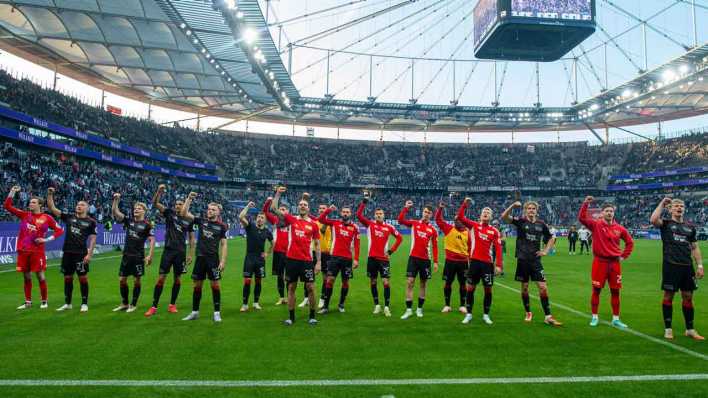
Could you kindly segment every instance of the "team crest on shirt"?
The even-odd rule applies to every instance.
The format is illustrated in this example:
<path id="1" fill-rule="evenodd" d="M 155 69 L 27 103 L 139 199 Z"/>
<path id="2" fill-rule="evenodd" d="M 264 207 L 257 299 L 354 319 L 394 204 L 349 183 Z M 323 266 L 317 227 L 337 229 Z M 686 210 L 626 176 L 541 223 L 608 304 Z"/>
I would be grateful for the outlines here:
<path id="1" fill-rule="evenodd" d="M 40 225 L 41 225 L 45 222 L 45 218 L 44 217 L 36 219 L 35 223 L 39 226 Z"/>
<path id="2" fill-rule="evenodd" d="M 616 237 L 620 237 L 621 236 L 621 232 L 618 230 L 614 230 L 612 231 L 613 233 Z"/>

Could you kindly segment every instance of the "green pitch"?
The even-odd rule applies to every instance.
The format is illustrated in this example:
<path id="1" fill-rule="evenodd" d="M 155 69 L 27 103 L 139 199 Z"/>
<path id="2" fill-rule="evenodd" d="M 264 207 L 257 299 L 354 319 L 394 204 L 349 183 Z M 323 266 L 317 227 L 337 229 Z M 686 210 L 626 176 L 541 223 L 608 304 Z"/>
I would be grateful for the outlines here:
<path id="1" fill-rule="evenodd" d="M 118 301 L 118 252 L 95 257 L 90 274 L 90 312 L 78 313 L 78 284 L 74 290 L 74 310 L 64 314 L 53 311 L 63 303 L 63 281 L 53 260 L 48 271 L 50 310 L 40 310 L 37 305 L 25 313 L 14 310 L 22 299 L 21 277 L 14 272 L 0 273 L 0 396 L 11 397 L 207 396 L 212 397 L 352 397 L 469 395 L 480 393 L 496 396 L 524 395 L 607 396 L 708 396 L 708 379 L 602 382 L 572 382 L 576 376 L 708 375 L 708 344 L 684 338 L 680 299 L 674 301 L 675 341 L 667 345 L 662 338 L 659 242 L 638 240 L 634 255 L 623 265 L 622 318 L 635 333 L 620 331 L 603 324 L 595 329 L 588 326 L 591 256 L 568 256 L 566 240 L 560 240 L 558 254 L 544 258 L 553 313 L 565 326 L 557 329 L 544 325 L 539 301 L 532 299 L 533 323 L 525 324 L 517 283 L 514 279 L 513 241 L 509 241 L 505 276 L 495 282 L 491 327 L 481 323 L 481 288 L 476 294 L 474 319 L 471 325 L 461 325 L 461 313 L 440 314 L 443 305 L 441 268 L 429 285 L 424 319 L 399 320 L 404 308 L 405 267 L 408 242 L 392 258 L 392 317 L 374 316 L 364 262 L 354 275 L 344 315 L 336 312 L 321 317 L 317 327 L 306 325 L 307 310 L 297 310 L 298 322 L 289 328 L 280 324 L 287 316 L 286 307 L 273 305 L 277 298 L 274 277 L 266 278 L 261 301 L 263 311 L 240 313 L 244 241 L 239 238 L 230 242 L 230 256 L 222 284 L 222 325 L 211 322 L 211 291 L 205 288 L 201 319 L 190 323 L 179 320 L 191 310 L 191 281 L 185 277 L 178 304 L 180 314 L 166 313 L 172 281 L 168 279 L 157 316 L 147 320 L 142 314 L 149 307 L 158 270 L 156 264 L 148 268 L 137 313 L 111 313 Z M 259 386 L 230 388 L 219 383 L 244 380 L 258 381 L 281 380 L 370 380 L 355 386 Z M 107 386 L 1 386 L 16 379 L 113 381 Z M 121 386 L 123 380 L 200 380 L 215 381 L 216 386 Z M 703 285 L 695 295 L 696 328 L 708 335 L 708 295 Z M 439 384 L 441 379 L 478 379 L 499 378 L 494 384 Z M 427 379 L 423 385 L 373 385 L 399 379 Z M 604 289 L 601 304 L 601 320 L 610 319 L 609 292 Z M 561 377 L 560 382 L 542 383 L 521 379 L 515 384 L 505 384 L 515 378 Z M 453 307 L 459 304 L 456 284 L 453 288 Z M 338 301 L 340 282 L 336 282 L 333 303 Z M 298 301 L 302 300 L 302 288 L 298 287 Z M 702 242 L 703 253 L 708 252 L 708 245 Z M 1 266 L 0 270 L 12 270 L 13 266 Z M 39 296 L 36 281 L 33 294 Z"/>

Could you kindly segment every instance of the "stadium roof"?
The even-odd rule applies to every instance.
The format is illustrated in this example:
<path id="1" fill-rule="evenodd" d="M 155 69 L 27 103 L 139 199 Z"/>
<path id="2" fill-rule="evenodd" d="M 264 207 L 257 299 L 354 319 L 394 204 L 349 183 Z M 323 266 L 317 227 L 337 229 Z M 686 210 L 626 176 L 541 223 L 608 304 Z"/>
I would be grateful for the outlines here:
<path id="1" fill-rule="evenodd" d="M 396 130 L 463 131 L 497 131 L 576 130 L 589 128 L 600 138 L 595 129 L 627 126 L 704 114 L 708 111 L 706 72 L 708 65 L 708 45 L 696 43 L 681 55 L 614 88 L 603 87 L 599 94 L 563 107 L 544 107 L 540 102 L 531 106 L 464 106 L 453 101 L 448 105 L 427 105 L 414 100 L 397 102 L 345 99 L 326 94 L 321 97 L 301 96 L 292 79 L 291 59 L 292 49 L 283 52 L 282 36 L 274 40 L 272 27 L 257 0 L 224 1 L 174 0 L 36 0 L 10 1 L 0 0 L 0 47 L 23 57 L 54 66 L 59 72 L 128 97 L 211 116 L 339 127 Z M 585 55 L 585 49 L 582 54 L 568 59 L 577 68 Z M 573 83 L 577 99 L 578 78 L 576 69 Z M 411 65 L 419 59 L 410 57 Z"/>

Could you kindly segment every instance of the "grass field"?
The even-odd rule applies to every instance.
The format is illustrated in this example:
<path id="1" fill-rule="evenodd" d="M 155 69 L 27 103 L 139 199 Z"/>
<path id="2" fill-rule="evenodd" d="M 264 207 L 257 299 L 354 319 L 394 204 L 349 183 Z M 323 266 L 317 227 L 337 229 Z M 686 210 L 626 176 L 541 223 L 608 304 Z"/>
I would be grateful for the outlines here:
<path id="1" fill-rule="evenodd" d="M 306 325 L 306 310 L 298 311 L 298 322 L 288 329 L 280 323 L 288 316 L 285 308 L 273 306 L 277 296 L 274 278 L 268 276 L 261 300 L 263 311 L 240 313 L 244 241 L 240 238 L 230 242 L 230 255 L 222 286 L 223 324 L 211 322 L 211 294 L 206 288 L 202 306 L 202 318 L 194 322 L 181 321 L 191 307 L 191 286 L 187 279 L 178 302 L 180 314 L 168 314 L 164 304 L 156 317 L 147 320 L 142 314 L 150 304 L 158 267 L 149 267 L 137 313 L 111 313 L 119 299 L 117 278 L 118 252 L 95 257 L 91 271 L 90 312 L 55 313 L 54 309 L 63 303 L 62 279 L 56 266 L 48 268 L 51 310 L 14 311 L 22 299 L 20 277 L 6 265 L 0 271 L 0 397 L 88 397 L 127 396 L 292 397 L 395 397 L 485 394 L 491 396 L 527 395 L 604 396 L 708 396 L 708 345 L 685 338 L 679 298 L 674 303 L 674 343 L 663 342 L 660 283 L 660 242 L 638 240 L 634 255 L 623 265 L 622 318 L 632 330 L 621 331 L 605 325 L 589 328 L 590 256 L 568 256 L 561 240 L 559 253 L 544 260 L 554 314 L 565 324 L 561 329 L 544 326 L 539 301 L 531 300 L 536 317 L 531 325 L 524 323 L 517 282 L 513 282 L 513 241 L 509 242 L 505 277 L 496 280 L 492 312 L 493 326 L 481 323 L 481 292 L 477 292 L 474 322 L 463 326 L 460 313 L 441 314 L 442 298 L 441 272 L 436 273 L 429 287 L 424 319 L 399 320 L 404 307 L 404 276 L 408 241 L 393 258 L 392 299 L 393 318 L 374 316 L 364 265 L 355 272 L 345 314 L 333 313 L 321 317 L 317 327 Z M 696 328 L 708 335 L 708 295 L 703 287 L 696 292 Z M 632 380 L 633 376 L 695 374 L 687 380 Z M 214 381 L 212 386 L 160 385 L 160 381 L 194 381 Z M 602 292 L 601 319 L 610 319 L 609 291 Z M 59 380 L 58 385 L 18 386 L 16 380 L 28 380 L 29 384 Z M 618 381 L 574 378 L 594 376 L 629 376 Z M 305 381 L 305 385 L 289 386 L 285 383 L 268 386 L 266 381 Z M 70 386 L 66 381 L 91 380 L 88 386 Z M 168 303 L 171 282 L 167 284 L 161 302 Z M 415 385 L 402 379 L 426 379 Z M 453 304 L 458 302 L 457 289 L 453 287 Z M 340 385 L 347 380 L 353 380 L 357 385 Z M 235 381 L 253 381 L 235 387 Z M 332 300 L 338 300 L 338 283 Z M 703 253 L 708 252 L 708 245 L 702 244 Z M 130 385 L 126 380 L 145 382 Z"/>

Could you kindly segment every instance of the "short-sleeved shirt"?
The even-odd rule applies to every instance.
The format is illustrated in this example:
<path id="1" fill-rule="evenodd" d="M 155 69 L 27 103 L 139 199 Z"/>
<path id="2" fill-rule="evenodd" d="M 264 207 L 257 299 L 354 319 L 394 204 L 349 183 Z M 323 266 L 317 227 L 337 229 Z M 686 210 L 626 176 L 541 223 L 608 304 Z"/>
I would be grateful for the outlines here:
<path id="1" fill-rule="evenodd" d="M 62 212 L 59 219 L 64 223 L 66 234 L 62 250 L 67 253 L 86 254 L 88 249 L 86 243 L 89 236 L 97 234 L 96 229 L 97 222 L 93 218 L 89 217 L 80 218 L 75 215 L 64 213 Z"/>
<path id="2" fill-rule="evenodd" d="M 284 222 L 290 226 L 289 234 L 289 243 L 286 255 L 288 259 L 310 262 L 313 260 L 311 246 L 313 239 L 320 239 L 320 234 L 319 227 L 315 221 L 311 219 L 307 220 L 287 214 L 284 214 Z"/>
<path id="3" fill-rule="evenodd" d="M 259 228 L 254 222 L 249 222 L 245 228 L 247 241 L 247 253 L 250 254 L 259 254 L 259 255 L 265 251 L 265 244 L 266 240 L 273 242 L 273 236 L 270 230 L 264 226 L 263 228 Z"/>
<path id="4" fill-rule="evenodd" d="M 515 254 L 518 259 L 527 260 L 536 258 L 536 253 L 541 250 L 541 241 L 545 244 L 553 237 L 546 223 L 540 220 L 533 222 L 524 217 L 514 217 L 511 224 L 517 227 L 518 235 L 516 242 Z"/>
<path id="5" fill-rule="evenodd" d="M 220 221 L 211 221 L 205 218 L 199 217 L 194 218 L 194 224 L 198 232 L 197 252 L 197 256 L 210 257 L 218 257 L 219 253 L 219 248 L 221 239 L 225 239 L 228 229 L 228 225 Z"/>
<path id="6" fill-rule="evenodd" d="M 692 266 L 691 247 L 691 243 L 697 242 L 697 232 L 695 227 L 686 223 L 679 223 L 671 219 L 664 219 L 660 229 L 663 246 L 663 262 L 666 264 L 684 266 Z"/>
<path id="7" fill-rule="evenodd" d="M 166 236 L 165 249 L 181 252 L 186 252 L 186 244 L 185 242 L 188 236 L 188 233 L 193 231 L 194 227 L 192 222 L 176 214 L 174 210 L 167 208 L 161 213 L 165 219 L 166 231 Z"/>
<path id="8" fill-rule="evenodd" d="M 151 224 L 147 220 L 136 221 L 129 217 L 125 217 L 122 224 L 126 234 L 125 237 L 125 242 L 123 252 L 124 255 L 134 257 L 144 257 L 144 249 L 145 243 L 149 237 L 154 236 L 154 232 Z"/>

